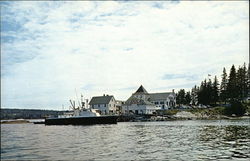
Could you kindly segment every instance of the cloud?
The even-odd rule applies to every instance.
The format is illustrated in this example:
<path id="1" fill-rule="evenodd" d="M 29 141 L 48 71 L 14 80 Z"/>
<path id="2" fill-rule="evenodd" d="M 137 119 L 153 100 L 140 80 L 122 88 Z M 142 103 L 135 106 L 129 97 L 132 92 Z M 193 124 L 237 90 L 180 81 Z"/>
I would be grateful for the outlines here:
<path id="1" fill-rule="evenodd" d="M 240 65 L 248 58 L 249 50 L 249 11 L 248 2 L 195 2 L 187 1 L 145 2 L 137 1 L 133 2 L 115 1 L 102 2 L 78 1 L 63 2 L 59 1 L 21 1 L 1 3 L 1 81 L 2 85 L 1 92 L 1 103 L 2 107 L 58 108 L 69 99 L 75 97 L 75 88 L 89 98 L 96 95 L 109 94 L 120 100 L 126 100 L 141 84 L 145 86 L 149 92 L 170 91 L 174 88 L 190 88 L 205 78 L 208 73 L 219 77 L 224 66 L 228 68 L 233 64 Z"/>
<path id="2" fill-rule="evenodd" d="M 163 77 L 164 80 L 171 80 L 178 79 L 191 80 L 195 80 L 199 79 L 199 76 L 198 75 L 186 74 L 165 74 Z"/>

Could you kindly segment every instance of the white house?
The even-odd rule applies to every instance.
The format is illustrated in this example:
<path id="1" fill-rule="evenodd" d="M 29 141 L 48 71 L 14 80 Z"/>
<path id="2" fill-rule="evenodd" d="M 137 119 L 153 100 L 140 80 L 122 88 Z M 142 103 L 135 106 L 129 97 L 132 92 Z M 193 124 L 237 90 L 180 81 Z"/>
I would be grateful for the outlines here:
<path id="1" fill-rule="evenodd" d="M 105 94 L 102 96 L 98 96 L 92 97 L 91 101 L 89 103 L 90 107 L 94 109 L 98 109 L 98 112 L 103 115 L 107 114 L 116 113 L 117 108 L 116 105 L 116 101 L 114 97 L 115 96 L 109 95 L 105 95 Z"/>
<path id="2" fill-rule="evenodd" d="M 158 93 L 149 93 L 150 97 L 149 101 L 155 104 L 156 107 L 160 107 L 162 110 L 167 109 L 169 109 L 175 107 L 176 103 L 176 96 L 173 90 L 172 92 Z"/>
<path id="3" fill-rule="evenodd" d="M 168 109 L 175 106 L 176 102 L 176 97 L 174 91 L 170 92 L 160 93 L 148 93 L 142 85 L 141 85 L 136 92 L 132 94 L 132 96 L 128 98 L 128 99 L 122 106 L 122 113 L 126 114 L 130 113 L 137 114 L 153 114 L 157 111 L 156 110 Z"/>

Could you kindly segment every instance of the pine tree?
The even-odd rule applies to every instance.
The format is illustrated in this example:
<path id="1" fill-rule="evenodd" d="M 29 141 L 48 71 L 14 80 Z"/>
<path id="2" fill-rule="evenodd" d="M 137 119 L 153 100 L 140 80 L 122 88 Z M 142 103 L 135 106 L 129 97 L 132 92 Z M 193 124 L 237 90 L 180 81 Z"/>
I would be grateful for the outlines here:
<path id="1" fill-rule="evenodd" d="M 198 101 L 198 90 L 199 90 L 196 85 L 192 88 L 191 93 L 191 104 L 193 105 L 197 105 Z"/>
<path id="2" fill-rule="evenodd" d="M 190 92 L 187 92 L 185 96 L 185 104 L 189 105 L 191 102 L 191 96 Z"/>
<path id="3" fill-rule="evenodd" d="M 219 84 L 216 76 L 215 76 L 212 87 L 212 97 L 211 102 L 215 104 L 216 104 L 217 101 L 218 103 L 219 97 L 219 91 L 218 86 Z"/>
<path id="4" fill-rule="evenodd" d="M 198 96 L 198 103 L 201 104 L 203 103 L 203 91 L 204 87 L 204 83 L 202 80 L 198 93 L 197 92 Z"/>
<path id="5" fill-rule="evenodd" d="M 245 64 L 245 62 L 243 66 L 238 68 L 236 75 L 236 79 L 237 83 L 236 82 L 237 90 L 238 98 L 239 100 L 243 100 L 247 95 L 247 72 Z"/>
<path id="6" fill-rule="evenodd" d="M 226 70 L 224 66 L 223 70 L 222 79 L 220 89 L 220 100 L 226 103 L 226 101 L 228 97 L 227 90 L 227 86 L 228 80 Z"/>
<path id="7" fill-rule="evenodd" d="M 246 88 L 247 86 L 246 93 L 246 97 L 250 97 L 250 64 L 249 62 L 247 73 L 247 82 L 246 80 L 247 83 Z"/>
<path id="8" fill-rule="evenodd" d="M 244 79 L 243 80 L 244 83 L 242 84 L 243 86 L 243 98 L 246 98 L 248 95 L 248 83 L 250 80 L 248 78 L 248 72 L 246 67 L 246 63 L 244 63 L 242 69 L 243 67 L 242 71 L 243 70 Z"/>
<path id="9" fill-rule="evenodd" d="M 238 98 L 238 94 L 237 83 L 236 70 L 234 66 L 235 65 L 232 65 L 229 76 L 228 83 L 228 87 L 227 89 L 228 95 L 230 99 L 230 100 L 234 100 L 234 99 Z"/>
<path id="10" fill-rule="evenodd" d="M 213 92 L 212 87 L 212 83 L 211 79 L 209 79 L 207 84 L 206 93 L 206 97 L 207 97 L 206 101 L 206 105 L 210 105 L 212 101 L 212 94 Z"/>
<path id="11" fill-rule="evenodd" d="M 178 91 L 176 99 L 176 103 L 180 105 L 181 104 L 185 104 L 185 90 L 184 89 L 180 89 L 182 90 Z"/>
<path id="12" fill-rule="evenodd" d="M 198 93 L 198 100 L 199 104 L 202 104 L 207 105 L 207 83 L 206 78 L 205 80 L 201 82 L 200 89 Z"/>

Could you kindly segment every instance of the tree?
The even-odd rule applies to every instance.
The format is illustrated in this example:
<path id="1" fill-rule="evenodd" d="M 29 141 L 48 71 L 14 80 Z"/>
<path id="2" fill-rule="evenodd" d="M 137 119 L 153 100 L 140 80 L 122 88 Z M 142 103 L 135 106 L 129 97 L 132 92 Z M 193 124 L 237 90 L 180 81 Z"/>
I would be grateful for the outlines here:
<path id="1" fill-rule="evenodd" d="M 236 116 L 240 116 L 244 115 L 244 114 L 246 111 L 246 109 L 240 101 L 236 100 L 231 100 L 230 103 L 231 104 L 230 107 L 226 108 L 226 111 L 225 111 L 227 115 L 230 115 L 235 114 Z"/>
<path id="2" fill-rule="evenodd" d="M 185 96 L 185 104 L 188 104 L 188 106 L 191 102 L 191 96 L 190 92 L 187 92 Z"/>
<path id="3" fill-rule="evenodd" d="M 236 75 L 236 81 L 237 91 L 238 97 L 241 101 L 242 100 L 246 97 L 247 97 L 247 70 L 245 64 L 245 62 L 243 66 L 238 68 Z"/>
<path id="4" fill-rule="evenodd" d="M 227 89 L 228 95 L 231 101 L 232 100 L 238 98 L 238 94 L 237 83 L 236 70 L 234 66 L 235 65 L 232 65 L 229 76 L 228 83 L 228 87 Z"/>
<path id="5" fill-rule="evenodd" d="M 192 88 L 191 93 L 191 104 L 193 105 L 197 105 L 198 101 L 198 95 L 199 87 L 196 86 L 196 85 Z"/>
<path id="6" fill-rule="evenodd" d="M 243 90 L 243 98 L 246 98 L 248 96 L 248 92 L 250 94 L 248 90 L 248 81 L 250 84 L 250 81 L 248 75 L 248 71 L 246 67 L 246 64 L 244 63 L 242 68 L 243 68 L 244 77 Z"/>
<path id="7" fill-rule="evenodd" d="M 215 76 L 212 86 L 212 92 L 211 101 L 213 104 L 217 104 L 216 103 L 219 99 L 219 90 L 218 86 L 219 84 L 216 76 Z"/>
<path id="8" fill-rule="evenodd" d="M 210 105 L 212 101 L 212 93 L 213 95 L 212 83 L 211 79 L 209 79 L 207 84 L 206 91 L 206 99 L 207 97 L 206 101 L 206 105 Z"/>
<path id="9" fill-rule="evenodd" d="M 204 90 L 205 86 L 205 85 L 203 81 L 202 80 L 198 93 L 198 102 L 199 104 L 203 104 L 204 102 L 204 92 L 205 88 Z"/>
<path id="10" fill-rule="evenodd" d="M 206 78 L 205 80 L 201 82 L 200 89 L 198 93 L 198 101 L 200 104 L 204 104 L 207 105 L 208 100 L 207 97 L 208 93 L 207 90 L 208 92 L 207 87 L 208 86 L 207 83 Z"/>
<path id="11" fill-rule="evenodd" d="M 220 89 L 220 100 L 226 103 L 226 101 L 228 97 L 227 90 L 227 86 L 228 80 L 226 70 L 224 66 L 223 70 L 222 79 Z"/>
<path id="12" fill-rule="evenodd" d="M 247 86 L 246 93 L 246 97 L 250 97 L 250 64 L 249 62 L 247 73 Z"/>
<path id="13" fill-rule="evenodd" d="M 180 89 L 182 90 L 178 91 L 176 99 L 176 103 L 180 105 L 181 104 L 185 104 L 185 90 L 184 89 Z"/>

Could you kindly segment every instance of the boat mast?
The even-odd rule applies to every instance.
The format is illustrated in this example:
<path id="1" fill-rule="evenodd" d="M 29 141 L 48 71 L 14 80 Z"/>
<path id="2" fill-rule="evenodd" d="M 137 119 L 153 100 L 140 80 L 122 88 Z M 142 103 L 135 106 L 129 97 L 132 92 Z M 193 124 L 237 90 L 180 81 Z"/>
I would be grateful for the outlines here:
<path id="1" fill-rule="evenodd" d="M 81 105 L 77 95 L 76 88 L 75 89 L 76 98 L 78 102 L 79 107 L 78 105 L 78 109 L 80 109 Z"/>
<path id="2" fill-rule="evenodd" d="M 83 110 L 85 107 L 85 103 L 83 99 L 83 95 L 81 93 L 81 104 L 83 106 L 81 106 Z"/>
<path id="3" fill-rule="evenodd" d="M 89 108 L 89 100 L 87 99 L 85 99 L 86 103 L 85 107 L 86 105 L 86 108 Z"/>
<path id="4" fill-rule="evenodd" d="M 75 110 L 75 101 L 69 100 L 71 104 L 73 110 Z"/>

